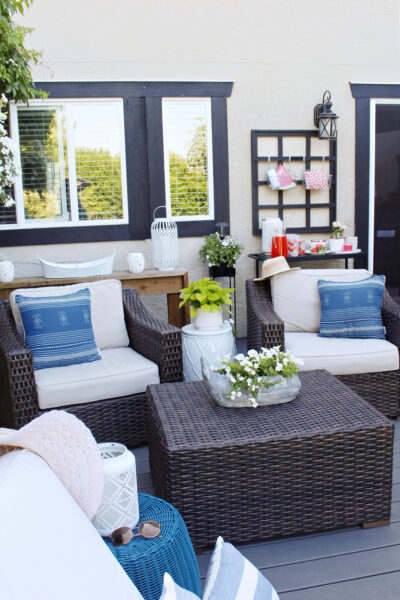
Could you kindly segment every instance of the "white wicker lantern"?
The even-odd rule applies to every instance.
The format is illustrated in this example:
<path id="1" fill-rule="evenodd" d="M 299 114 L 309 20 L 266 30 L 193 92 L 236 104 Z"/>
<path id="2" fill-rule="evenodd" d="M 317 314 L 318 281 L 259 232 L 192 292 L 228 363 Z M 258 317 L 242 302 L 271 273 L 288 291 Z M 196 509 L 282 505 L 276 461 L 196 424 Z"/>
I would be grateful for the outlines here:
<path id="1" fill-rule="evenodd" d="M 122 526 L 135 527 L 139 519 L 139 513 L 135 459 L 134 455 L 124 445 L 117 443 L 103 443 L 98 444 L 104 468 L 104 487 L 103 500 L 93 521 L 96 528 L 102 537 L 109 536 L 116 529 Z"/>
<path id="2" fill-rule="evenodd" d="M 155 214 L 158 208 L 165 208 L 161 206 L 156 208 L 153 215 L 154 220 L 151 226 L 152 252 L 153 262 L 155 267 L 162 271 L 172 270 L 177 266 L 179 261 L 177 224 L 172 218 L 155 218 Z"/>

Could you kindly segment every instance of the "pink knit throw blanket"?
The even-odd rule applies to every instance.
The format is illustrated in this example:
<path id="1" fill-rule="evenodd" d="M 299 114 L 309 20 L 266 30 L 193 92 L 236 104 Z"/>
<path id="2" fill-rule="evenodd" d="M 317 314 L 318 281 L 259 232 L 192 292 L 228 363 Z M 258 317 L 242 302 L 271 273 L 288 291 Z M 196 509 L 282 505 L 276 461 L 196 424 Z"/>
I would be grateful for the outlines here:
<path id="1" fill-rule="evenodd" d="M 64 411 L 55 410 L 44 414 L 29 423 L 17 431 L 0 438 L 0 455 L 16 448 L 25 448 L 41 456 L 56 474 L 79 505 L 89 518 L 93 519 L 102 501 L 104 481 L 104 473 L 100 455 L 96 441 L 89 429 L 77 418 L 71 414 Z"/>

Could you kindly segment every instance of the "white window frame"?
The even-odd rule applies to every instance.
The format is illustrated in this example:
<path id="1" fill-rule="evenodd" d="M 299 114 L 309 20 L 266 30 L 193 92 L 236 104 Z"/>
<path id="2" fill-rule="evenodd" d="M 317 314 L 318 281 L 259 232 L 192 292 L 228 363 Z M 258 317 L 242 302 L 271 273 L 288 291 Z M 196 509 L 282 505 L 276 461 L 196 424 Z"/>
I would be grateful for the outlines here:
<path id="1" fill-rule="evenodd" d="M 64 106 L 67 114 L 69 106 L 73 103 L 110 104 L 117 105 L 120 109 L 118 113 L 121 155 L 121 184 L 123 217 L 119 219 L 107 219 L 79 220 L 76 184 L 75 149 L 73 132 L 71 128 L 70 119 L 67 118 L 67 147 L 69 167 L 71 216 L 70 220 L 56 219 L 26 219 L 24 206 L 20 151 L 19 150 L 19 134 L 18 127 L 17 106 L 26 106 L 22 103 L 10 102 L 10 134 L 17 144 L 16 162 L 19 173 L 15 181 L 16 223 L 12 224 L 0 224 L 0 230 L 13 229 L 23 229 L 85 227 L 112 225 L 123 225 L 129 223 L 128 210 L 127 177 L 123 102 L 123 98 L 54 98 L 56 99 L 29 100 L 29 107 Z"/>
<path id="2" fill-rule="evenodd" d="M 211 97 L 193 97 L 189 98 L 175 97 L 162 97 L 162 118 L 163 146 L 165 181 L 166 212 L 168 218 L 172 218 L 176 221 L 201 221 L 214 220 L 214 188 L 213 165 L 212 121 L 211 104 Z M 172 216 L 170 181 L 168 146 L 168 140 L 165 139 L 164 120 L 166 113 L 166 106 L 170 103 L 200 103 L 206 106 L 206 130 L 207 152 L 207 182 L 208 204 L 208 213 L 203 215 Z"/>

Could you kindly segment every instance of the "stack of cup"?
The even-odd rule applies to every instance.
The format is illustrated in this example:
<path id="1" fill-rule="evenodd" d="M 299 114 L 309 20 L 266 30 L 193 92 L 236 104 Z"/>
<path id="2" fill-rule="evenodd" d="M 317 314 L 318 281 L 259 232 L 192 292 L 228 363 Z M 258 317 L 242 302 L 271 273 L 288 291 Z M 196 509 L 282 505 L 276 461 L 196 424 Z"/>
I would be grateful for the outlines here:
<path id="1" fill-rule="evenodd" d="M 355 235 L 351 237 L 346 237 L 344 242 L 343 251 L 348 252 L 354 252 L 357 250 L 358 246 L 358 239 Z"/>

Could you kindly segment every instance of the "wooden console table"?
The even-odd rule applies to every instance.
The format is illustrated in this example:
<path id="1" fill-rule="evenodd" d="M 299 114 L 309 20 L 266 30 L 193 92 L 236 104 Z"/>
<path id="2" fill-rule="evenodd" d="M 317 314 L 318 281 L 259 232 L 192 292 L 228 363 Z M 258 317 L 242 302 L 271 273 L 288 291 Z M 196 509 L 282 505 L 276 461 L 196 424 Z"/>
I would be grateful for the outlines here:
<path id="1" fill-rule="evenodd" d="M 0 283 L 0 299 L 8 299 L 12 290 L 19 288 L 25 288 L 49 286 L 66 285 L 80 282 L 101 280 L 102 279 L 117 279 L 121 281 L 122 287 L 130 287 L 135 288 L 140 295 L 163 294 L 167 294 L 168 318 L 170 324 L 180 327 L 190 323 L 189 305 L 179 309 L 179 293 L 182 288 L 188 286 L 188 271 L 182 268 L 178 268 L 172 271 L 160 271 L 156 269 L 145 269 L 142 273 L 134 274 L 127 271 L 116 271 L 109 275 L 102 275 L 89 277 L 79 278 L 47 279 L 41 276 L 26 278 L 16 278 L 12 281 L 7 283 Z"/>

